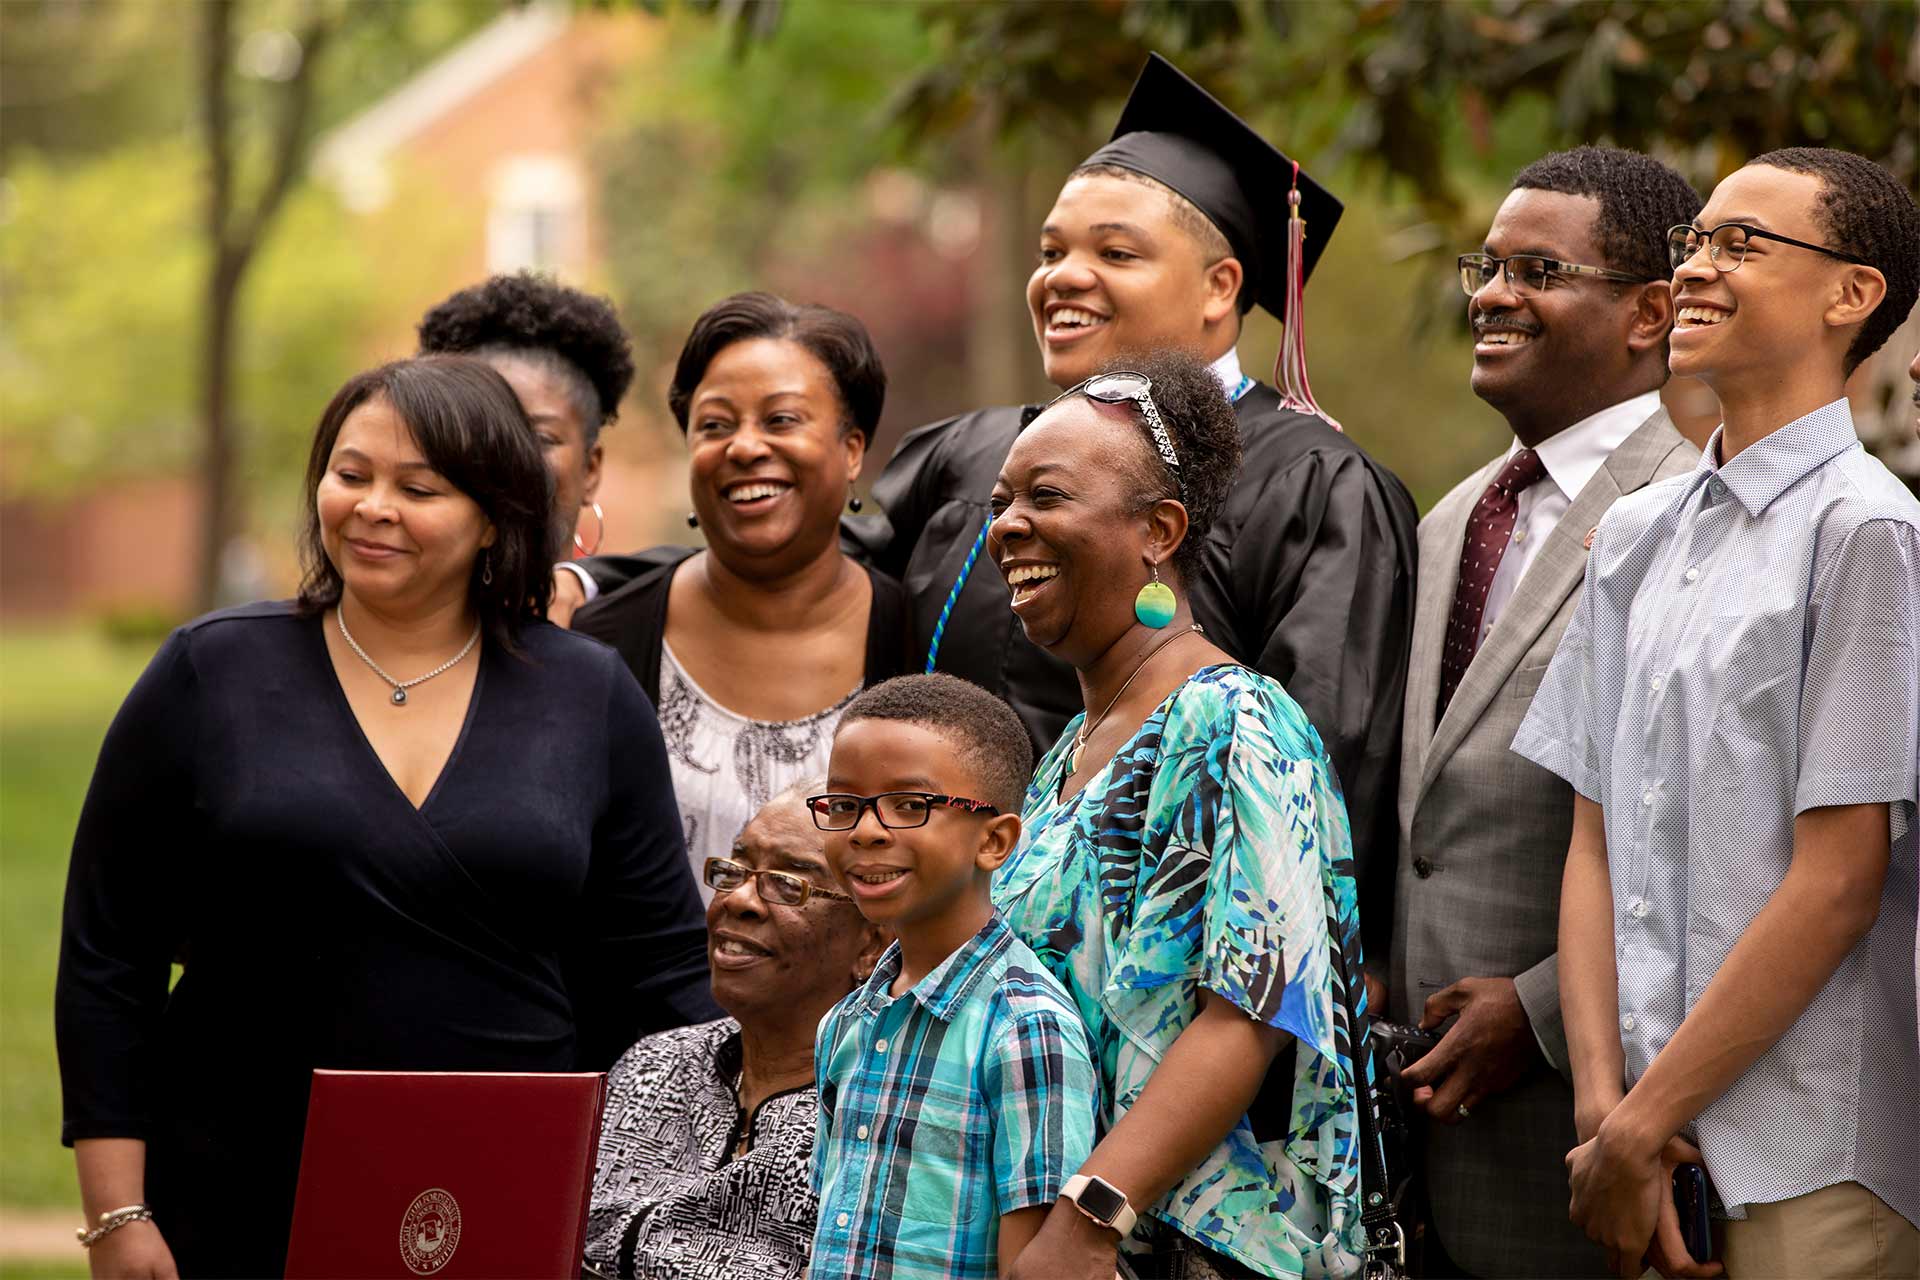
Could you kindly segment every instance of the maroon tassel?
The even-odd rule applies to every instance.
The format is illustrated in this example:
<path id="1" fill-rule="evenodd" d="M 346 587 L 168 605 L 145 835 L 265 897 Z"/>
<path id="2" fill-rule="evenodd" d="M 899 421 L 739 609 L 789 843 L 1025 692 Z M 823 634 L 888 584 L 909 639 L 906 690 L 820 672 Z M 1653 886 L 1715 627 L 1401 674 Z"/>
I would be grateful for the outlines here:
<path id="1" fill-rule="evenodd" d="M 1297 184 L 1299 165 L 1293 162 L 1293 186 L 1288 197 L 1290 208 L 1288 243 L 1286 312 L 1283 324 L 1283 338 L 1276 358 L 1274 384 L 1281 394 L 1282 407 L 1321 418 L 1338 431 L 1344 430 L 1340 423 L 1318 406 L 1312 392 L 1308 375 L 1304 323 L 1304 253 L 1305 225 L 1300 213 L 1300 195 Z"/>

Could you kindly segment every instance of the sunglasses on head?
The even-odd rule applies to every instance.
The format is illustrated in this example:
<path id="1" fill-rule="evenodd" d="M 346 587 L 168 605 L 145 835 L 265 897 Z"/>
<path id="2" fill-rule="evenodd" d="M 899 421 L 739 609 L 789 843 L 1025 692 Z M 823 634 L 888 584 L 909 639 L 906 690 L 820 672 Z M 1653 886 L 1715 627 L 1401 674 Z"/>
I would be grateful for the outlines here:
<path id="1" fill-rule="evenodd" d="M 1077 394 L 1107 404 L 1135 403 L 1145 421 L 1157 452 L 1172 473 L 1178 488 L 1181 480 L 1181 464 L 1168 431 L 1151 394 L 1153 383 L 1146 375 L 1131 371 L 1115 371 L 1097 375 L 1062 393 L 1049 403 L 1048 408 Z"/>

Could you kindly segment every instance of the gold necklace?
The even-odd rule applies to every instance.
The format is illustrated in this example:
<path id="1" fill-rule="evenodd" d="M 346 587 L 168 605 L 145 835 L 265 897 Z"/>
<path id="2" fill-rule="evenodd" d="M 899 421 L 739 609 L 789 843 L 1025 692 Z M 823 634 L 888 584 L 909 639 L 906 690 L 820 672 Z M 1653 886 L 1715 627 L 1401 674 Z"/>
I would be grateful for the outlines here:
<path id="1" fill-rule="evenodd" d="M 1142 656 L 1119 690 L 1097 717 L 1083 721 L 1081 728 L 1076 732 L 1073 746 L 1069 754 L 1063 781 L 1075 775 L 1080 769 L 1084 750 L 1092 733 L 1112 711 L 1133 681 L 1154 655 L 1173 641 L 1188 633 L 1203 633 L 1203 627 L 1196 623 L 1180 631 L 1173 632 L 1154 643 Z"/>

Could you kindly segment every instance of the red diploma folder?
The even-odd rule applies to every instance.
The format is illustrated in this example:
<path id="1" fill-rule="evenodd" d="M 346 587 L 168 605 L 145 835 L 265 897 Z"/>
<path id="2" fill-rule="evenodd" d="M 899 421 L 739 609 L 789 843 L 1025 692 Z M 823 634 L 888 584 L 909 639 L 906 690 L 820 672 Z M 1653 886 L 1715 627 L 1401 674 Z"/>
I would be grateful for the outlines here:
<path id="1" fill-rule="evenodd" d="M 316 1070 L 313 1079 L 286 1271 L 289 1277 L 375 1278 L 558 1277 L 579 1276 L 601 1114 L 602 1076 L 594 1074 L 355 1072 Z"/>

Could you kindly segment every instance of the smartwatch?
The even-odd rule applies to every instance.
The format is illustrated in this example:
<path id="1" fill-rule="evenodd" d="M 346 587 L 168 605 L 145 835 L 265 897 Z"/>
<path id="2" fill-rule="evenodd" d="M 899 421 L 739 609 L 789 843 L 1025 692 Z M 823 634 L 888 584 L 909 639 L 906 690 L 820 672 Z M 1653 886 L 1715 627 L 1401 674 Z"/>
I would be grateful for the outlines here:
<path id="1" fill-rule="evenodd" d="M 1123 1238 L 1131 1234 L 1138 1217 L 1124 1193 L 1101 1177 L 1077 1174 L 1066 1180 L 1061 1195 L 1075 1204 L 1080 1213 L 1100 1225 L 1115 1231 Z"/>

